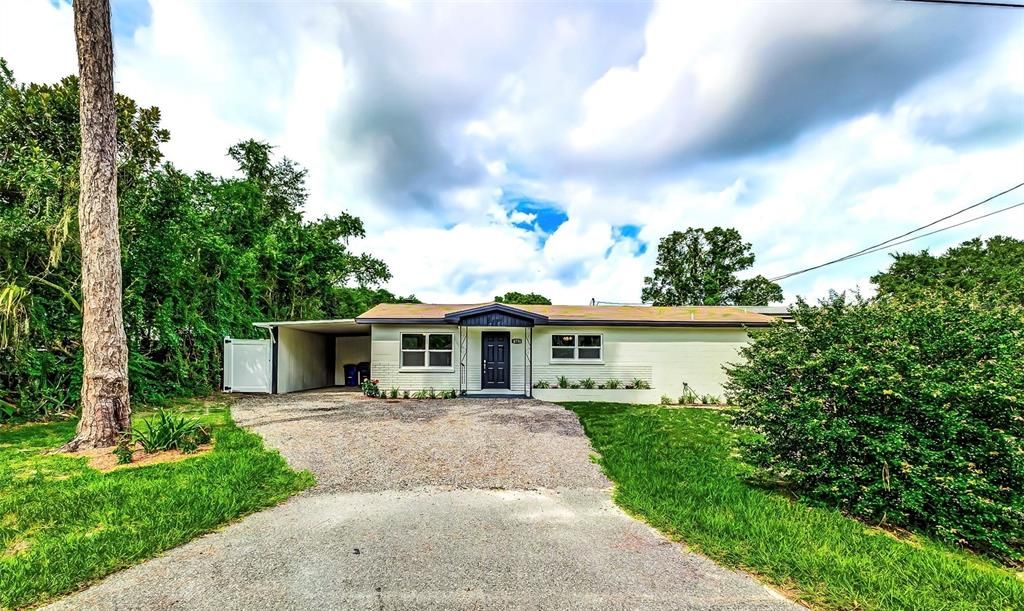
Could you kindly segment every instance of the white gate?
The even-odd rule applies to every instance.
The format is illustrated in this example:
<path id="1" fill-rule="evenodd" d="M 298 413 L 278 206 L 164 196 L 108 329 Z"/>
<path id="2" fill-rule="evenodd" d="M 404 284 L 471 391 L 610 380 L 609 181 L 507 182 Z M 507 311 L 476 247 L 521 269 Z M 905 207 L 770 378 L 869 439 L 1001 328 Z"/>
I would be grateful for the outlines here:
<path id="1" fill-rule="evenodd" d="M 230 392 L 272 393 L 272 340 L 245 340 L 226 337 L 224 341 L 224 368 L 223 391 Z"/>

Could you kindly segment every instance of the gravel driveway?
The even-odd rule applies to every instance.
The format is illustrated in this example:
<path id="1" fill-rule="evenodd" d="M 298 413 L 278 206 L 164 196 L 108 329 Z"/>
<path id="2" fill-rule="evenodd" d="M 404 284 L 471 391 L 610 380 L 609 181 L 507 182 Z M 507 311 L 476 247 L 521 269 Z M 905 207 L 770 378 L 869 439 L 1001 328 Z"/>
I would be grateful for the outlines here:
<path id="1" fill-rule="evenodd" d="M 344 492 L 372 492 L 430 487 L 477 489 L 604 488 L 611 484 L 590 460 L 591 446 L 575 414 L 551 403 L 516 400 L 468 400 L 424 401 L 370 400 L 349 392 L 319 392 L 247 398 L 231 409 L 236 422 L 261 434 L 274 447 L 279 448 L 293 466 L 315 472 L 318 490 Z"/>
<path id="2" fill-rule="evenodd" d="M 237 422 L 259 433 L 296 467 L 314 471 L 318 486 L 279 506 L 257 514 L 111 577 L 84 591 L 56 603 L 53 608 L 145 609 L 332 608 L 357 609 L 500 609 L 793 609 L 793 605 L 747 576 L 721 568 L 624 514 L 610 499 L 610 484 L 591 460 L 593 451 L 574 414 L 555 405 L 523 400 L 383 401 L 335 391 L 243 398 L 231 409 Z"/>

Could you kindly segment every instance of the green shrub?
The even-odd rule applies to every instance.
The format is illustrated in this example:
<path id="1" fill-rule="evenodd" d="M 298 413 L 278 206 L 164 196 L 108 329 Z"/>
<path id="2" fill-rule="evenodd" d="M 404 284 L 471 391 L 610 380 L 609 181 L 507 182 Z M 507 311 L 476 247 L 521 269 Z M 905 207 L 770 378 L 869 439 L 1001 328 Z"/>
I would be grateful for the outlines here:
<path id="1" fill-rule="evenodd" d="M 642 390 L 647 390 L 651 388 L 650 384 L 647 380 L 639 378 L 634 378 L 634 379 L 629 386 L 635 389 Z"/>
<path id="2" fill-rule="evenodd" d="M 570 387 L 569 379 L 566 376 L 562 375 L 557 378 L 557 384 L 559 388 L 565 389 Z"/>
<path id="3" fill-rule="evenodd" d="M 365 396 L 374 398 L 382 396 L 378 385 L 379 384 L 379 380 L 367 378 L 361 382 L 360 386 Z"/>
<path id="4" fill-rule="evenodd" d="M 143 420 L 141 426 L 134 431 L 134 438 L 142 447 L 145 452 L 150 453 L 166 450 L 177 449 L 185 453 L 191 453 L 196 451 L 199 445 L 209 442 L 210 438 L 209 430 L 200 424 L 198 419 L 174 414 L 163 409 L 158 409 L 154 417 Z"/>
<path id="5" fill-rule="evenodd" d="M 693 405 L 697 403 L 698 399 L 697 394 L 693 391 L 687 386 L 686 386 L 683 393 L 679 398 L 679 404 L 684 405 Z"/>
<path id="6" fill-rule="evenodd" d="M 391 387 L 388 391 L 388 398 L 393 399 L 397 399 L 399 396 L 399 389 L 395 387 Z"/>
<path id="7" fill-rule="evenodd" d="M 402 393 L 402 398 L 405 399 L 409 399 L 410 397 L 410 391 L 408 390 L 403 390 Z"/>
<path id="8" fill-rule="evenodd" d="M 610 379 L 605 382 L 605 387 L 608 389 L 617 389 L 621 388 L 622 384 L 621 380 L 615 379 Z"/>
<path id="9" fill-rule="evenodd" d="M 538 389 L 546 389 L 551 387 L 551 385 L 548 381 L 544 380 L 540 380 L 533 385 L 533 388 Z"/>
<path id="10" fill-rule="evenodd" d="M 593 379 L 588 377 L 579 381 L 579 386 L 584 389 L 593 389 L 596 387 L 596 383 Z"/>
<path id="11" fill-rule="evenodd" d="M 661 405 L 671 405 L 674 403 L 672 397 L 671 397 L 667 395 L 662 395 L 660 401 Z"/>
<path id="12" fill-rule="evenodd" d="M 425 399 L 429 398 L 429 393 L 426 389 L 422 389 L 413 393 L 412 397 L 416 399 Z"/>
<path id="13" fill-rule="evenodd" d="M 1024 307 L 983 305 L 957 295 L 938 296 L 913 304 L 893 298 L 873 301 L 834 295 L 815 308 L 802 302 L 793 310 L 796 324 L 780 323 L 754 334 L 755 341 L 741 351 L 746 363 L 729 368 L 729 394 L 740 410 L 735 421 L 760 433 L 745 444 L 745 456 L 767 476 L 783 480 L 797 492 L 870 521 L 922 529 L 946 541 L 966 545 L 993 555 L 1021 560 L 1024 537 L 1024 374 Z"/>
<path id="14" fill-rule="evenodd" d="M 133 447 L 134 443 L 130 435 L 124 434 L 119 437 L 118 442 L 112 453 L 117 457 L 117 464 L 130 464 L 133 459 Z"/>
<path id="15" fill-rule="evenodd" d="M 700 397 L 700 402 L 704 405 L 719 405 L 722 403 L 720 397 L 712 394 L 705 394 Z"/>

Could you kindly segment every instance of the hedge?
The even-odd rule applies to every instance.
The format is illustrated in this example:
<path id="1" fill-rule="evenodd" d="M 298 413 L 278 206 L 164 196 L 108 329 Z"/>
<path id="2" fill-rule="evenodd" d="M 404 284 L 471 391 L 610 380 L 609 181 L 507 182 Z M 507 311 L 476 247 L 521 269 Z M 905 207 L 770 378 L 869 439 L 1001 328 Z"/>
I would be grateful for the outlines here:
<path id="1" fill-rule="evenodd" d="M 962 295 L 936 295 L 915 304 L 895 299 L 870 300 L 833 295 L 816 307 L 800 302 L 793 310 L 795 323 L 780 322 L 754 334 L 754 341 L 742 351 L 746 363 L 728 367 L 730 399 L 739 407 L 735 421 L 757 433 L 744 443 L 745 458 L 765 477 L 777 479 L 797 493 L 869 521 L 925 531 L 943 540 L 1019 563 L 1024 557 L 1024 415 L 1024 307 L 981 305 Z"/>

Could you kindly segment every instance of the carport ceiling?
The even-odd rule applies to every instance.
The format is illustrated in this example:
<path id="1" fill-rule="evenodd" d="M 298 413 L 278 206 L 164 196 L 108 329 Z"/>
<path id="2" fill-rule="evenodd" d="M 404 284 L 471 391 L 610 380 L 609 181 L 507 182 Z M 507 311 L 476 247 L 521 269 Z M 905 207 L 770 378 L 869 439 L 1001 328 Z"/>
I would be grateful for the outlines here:
<path id="1" fill-rule="evenodd" d="M 287 328 L 316 333 L 332 335 L 370 335 L 369 326 L 357 323 L 352 319 L 334 319 L 332 320 L 315 320 L 267 322 L 254 323 L 254 326 L 266 328 Z"/>

